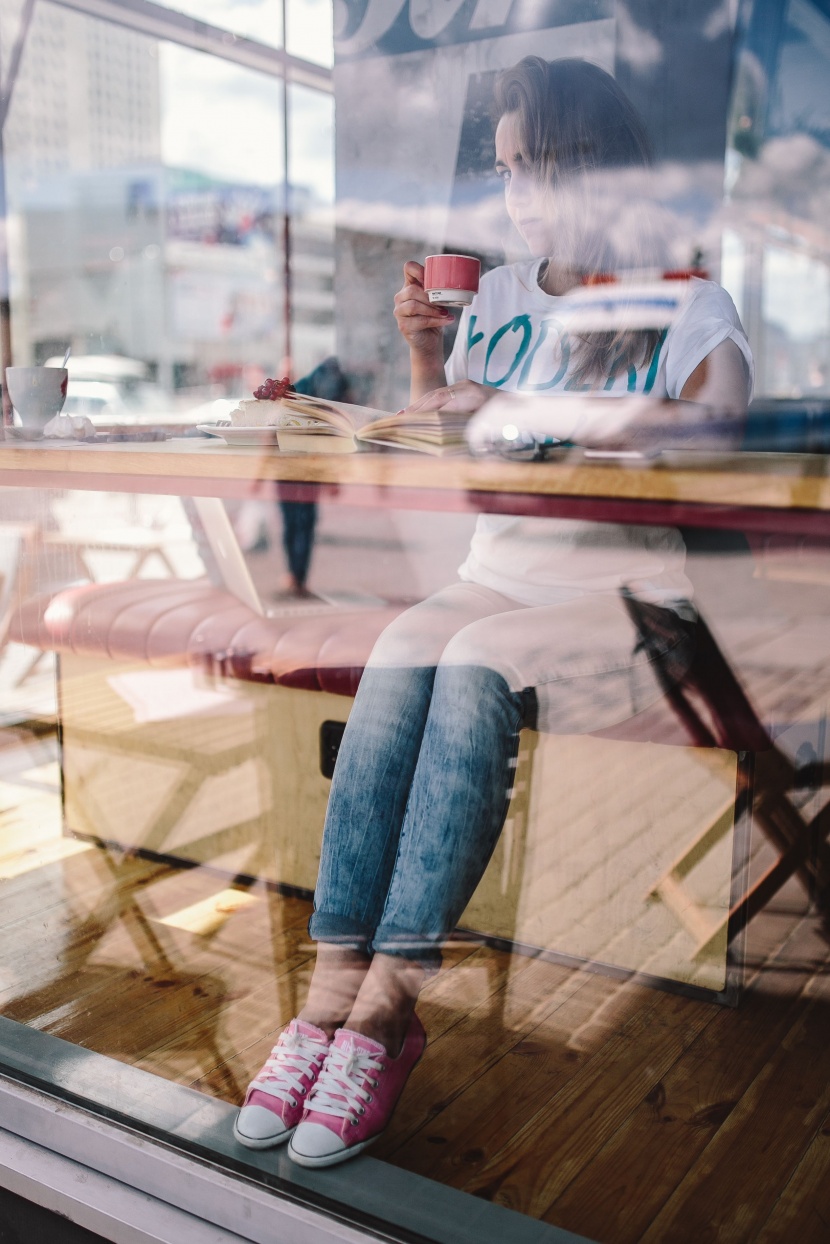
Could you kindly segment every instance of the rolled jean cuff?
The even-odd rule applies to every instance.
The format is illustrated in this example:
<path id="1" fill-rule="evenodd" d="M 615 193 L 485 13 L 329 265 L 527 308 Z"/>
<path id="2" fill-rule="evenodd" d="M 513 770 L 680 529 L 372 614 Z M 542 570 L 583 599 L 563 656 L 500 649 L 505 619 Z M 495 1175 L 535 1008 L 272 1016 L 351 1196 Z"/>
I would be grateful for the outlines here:
<path id="1" fill-rule="evenodd" d="M 435 940 L 392 925 L 380 925 L 373 935 L 371 948 L 373 952 L 402 957 L 419 964 L 429 976 L 440 970 L 442 962 L 442 953 Z"/>
<path id="2" fill-rule="evenodd" d="M 309 919 L 308 928 L 310 937 L 315 941 L 329 943 L 371 954 L 371 943 L 374 930 L 369 926 L 351 917 L 338 913 L 315 910 Z"/>

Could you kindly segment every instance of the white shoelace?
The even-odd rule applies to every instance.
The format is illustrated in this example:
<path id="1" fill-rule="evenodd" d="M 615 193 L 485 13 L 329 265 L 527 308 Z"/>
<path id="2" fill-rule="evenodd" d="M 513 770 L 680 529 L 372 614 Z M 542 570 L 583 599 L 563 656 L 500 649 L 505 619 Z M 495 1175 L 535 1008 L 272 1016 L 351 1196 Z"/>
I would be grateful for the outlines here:
<path id="1" fill-rule="evenodd" d="M 350 1043 L 340 1047 L 331 1046 L 325 1066 L 309 1097 L 308 1108 L 314 1112 L 348 1119 L 353 1124 L 357 1124 L 359 1115 L 365 1114 L 365 1103 L 372 1102 L 372 1095 L 365 1086 L 366 1082 L 373 1088 L 377 1088 L 378 1080 L 369 1073 L 381 1073 L 384 1069 L 379 1055 L 359 1048 Z"/>
<path id="2" fill-rule="evenodd" d="M 284 1031 L 250 1089 L 264 1092 L 296 1108 L 298 1098 L 305 1096 L 307 1090 L 300 1077 L 313 1075 L 315 1064 L 321 1067 L 329 1048 L 311 1039 L 295 1029 Z"/>

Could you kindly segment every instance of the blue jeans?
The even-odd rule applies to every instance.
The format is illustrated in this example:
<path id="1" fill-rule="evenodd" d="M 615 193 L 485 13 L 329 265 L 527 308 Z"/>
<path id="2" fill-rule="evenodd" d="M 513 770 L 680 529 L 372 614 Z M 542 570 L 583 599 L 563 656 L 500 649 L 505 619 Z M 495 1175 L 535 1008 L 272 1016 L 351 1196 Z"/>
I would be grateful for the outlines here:
<path id="1" fill-rule="evenodd" d="M 435 947 L 455 926 L 490 860 L 507 813 L 513 762 L 528 697 L 511 691 L 502 677 L 486 668 L 461 666 L 366 670 L 342 742 L 333 780 L 310 934 L 316 939 L 405 955 L 428 963 L 441 958 Z"/>
<path id="2" fill-rule="evenodd" d="M 489 861 L 506 817 L 520 730 L 525 724 L 564 734 L 604 728 L 629 717 L 662 695 L 653 654 L 645 652 L 620 601 L 614 596 L 527 609 L 478 584 L 456 584 L 401 615 L 381 636 L 363 675 L 342 742 L 330 793 L 310 935 L 318 940 L 413 958 L 428 967 L 440 961 L 439 943 L 454 929 Z"/>

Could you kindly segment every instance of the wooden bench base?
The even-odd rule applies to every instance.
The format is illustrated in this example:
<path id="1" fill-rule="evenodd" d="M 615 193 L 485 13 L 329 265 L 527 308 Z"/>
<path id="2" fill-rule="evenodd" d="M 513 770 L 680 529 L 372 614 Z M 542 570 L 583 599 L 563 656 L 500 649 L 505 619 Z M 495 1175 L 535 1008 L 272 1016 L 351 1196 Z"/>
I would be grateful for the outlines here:
<path id="1" fill-rule="evenodd" d="M 65 654 L 60 659 L 65 815 L 68 829 L 102 840 L 216 869 L 230 876 L 243 874 L 310 891 L 315 883 L 329 782 L 320 769 L 320 729 L 325 721 L 345 721 L 352 702 L 348 697 L 234 680 L 211 683 L 195 670 L 157 670 Z M 684 895 L 712 924 L 721 925 L 730 903 L 736 758 L 733 753 L 583 737 L 538 735 L 527 730 L 523 735 L 508 821 L 492 860 L 461 922 L 463 927 L 495 937 L 719 992 L 726 983 L 726 930 L 700 955 L 698 938 L 651 894 L 701 828 L 720 818 L 718 841 L 684 877 Z M 209 709 L 162 720 L 137 722 L 135 699 L 147 687 L 145 713 L 167 702 L 187 708 L 185 689 L 215 697 Z"/>

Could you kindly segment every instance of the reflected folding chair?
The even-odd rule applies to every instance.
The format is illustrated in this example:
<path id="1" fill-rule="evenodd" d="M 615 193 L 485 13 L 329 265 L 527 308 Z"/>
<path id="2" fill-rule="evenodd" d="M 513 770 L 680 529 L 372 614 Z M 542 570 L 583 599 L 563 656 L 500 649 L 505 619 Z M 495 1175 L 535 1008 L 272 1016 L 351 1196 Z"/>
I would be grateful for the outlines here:
<path id="1" fill-rule="evenodd" d="M 809 821 L 797 803 L 805 787 L 822 788 L 829 777 L 821 757 L 812 765 L 798 767 L 776 743 L 773 732 L 762 723 L 702 617 L 698 617 L 694 657 L 686 670 L 674 671 L 655 661 L 666 701 L 696 747 L 730 749 L 738 754 L 736 809 L 745 812 L 751 826 L 757 826 L 777 853 L 777 859 L 756 878 L 749 882 L 746 854 L 749 842 L 739 845 L 734 863 L 733 900 L 723 917 L 715 920 L 695 904 L 683 883 L 729 827 L 721 820 L 704 828 L 655 884 L 650 895 L 664 904 L 695 941 L 695 958 L 703 957 L 726 930 L 727 945 L 733 942 L 753 917 L 763 909 L 795 874 L 823 917 L 825 927 L 830 927 L 830 803 Z M 646 649 L 658 656 L 677 629 L 677 617 L 671 610 L 640 601 L 624 589 L 623 600 Z"/>

